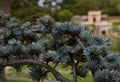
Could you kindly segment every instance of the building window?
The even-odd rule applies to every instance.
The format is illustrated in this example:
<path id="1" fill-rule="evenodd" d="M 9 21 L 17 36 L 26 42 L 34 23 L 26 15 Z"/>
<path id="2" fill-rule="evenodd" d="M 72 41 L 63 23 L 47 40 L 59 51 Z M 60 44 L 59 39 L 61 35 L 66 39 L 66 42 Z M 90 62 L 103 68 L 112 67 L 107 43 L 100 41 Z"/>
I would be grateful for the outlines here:
<path id="1" fill-rule="evenodd" d="M 102 34 L 105 35 L 106 35 L 106 31 L 102 31 Z"/>
<path id="2" fill-rule="evenodd" d="M 95 23 L 96 22 L 96 18 L 94 16 L 93 18 L 93 22 Z"/>

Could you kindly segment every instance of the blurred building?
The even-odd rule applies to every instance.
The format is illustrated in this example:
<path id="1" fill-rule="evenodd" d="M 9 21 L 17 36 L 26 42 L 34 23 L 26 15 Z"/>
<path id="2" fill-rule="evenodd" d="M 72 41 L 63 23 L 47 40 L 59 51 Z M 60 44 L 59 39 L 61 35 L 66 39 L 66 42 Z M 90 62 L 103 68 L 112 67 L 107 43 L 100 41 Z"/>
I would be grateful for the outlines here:
<path id="1" fill-rule="evenodd" d="M 95 10 L 97 11 L 90 11 L 89 10 L 88 15 L 78 16 L 73 16 L 72 21 L 73 22 L 75 22 L 81 24 L 94 25 L 95 29 L 94 27 L 95 31 L 95 34 L 102 34 L 108 36 L 112 34 L 112 22 L 108 21 L 108 16 L 107 15 L 103 15 L 102 16 L 101 11 Z"/>
<path id="2" fill-rule="evenodd" d="M 108 36 L 112 35 L 112 23 L 110 22 L 104 21 L 102 22 L 96 23 L 95 26 L 95 34 L 100 34 L 101 35 L 102 34 Z"/>
<path id="3" fill-rule="evenodd" d="M 81 23 L 81 16 L 79 15 L 74 15 L 72 18 L 71 22 L 72 20 L 72 22 Z"/>

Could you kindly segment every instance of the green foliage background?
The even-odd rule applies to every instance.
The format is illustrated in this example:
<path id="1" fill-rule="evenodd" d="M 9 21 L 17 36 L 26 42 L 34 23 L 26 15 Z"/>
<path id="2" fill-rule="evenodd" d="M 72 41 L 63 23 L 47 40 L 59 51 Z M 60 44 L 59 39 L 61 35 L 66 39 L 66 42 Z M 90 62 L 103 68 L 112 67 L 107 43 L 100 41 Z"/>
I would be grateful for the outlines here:
<path id="1" fill-rule="evenodd" d="M 110 15 L 120 15 L 120 0 L 98 0 L 100 1 L 96 0 L 62 0 L 64 1 L 60 4 L 61 6 L 61 10 L 52 12 L 53 13 L 52 16 L 55 20 L 59 20 L 62 21 L 60 20 L 66 21 L 66 19 L 61 18 L 59 14 L 65 10 L 69 11 L 73 15 L 79 14 L 80 15 L 84 15 L 88 13 L 88 11 L 93 10 L 102 10 L 102 13 Z M 37 5 L 37 1 L 39 0 L 30 0 L 30 1 L 26 3 L 25 0 L 12 0 L 12 8 L 11 6 L 12 12 L 12 16 L 18 17 L 18 18 L 22 19 L 22 22 L 29 21 L 33 21 L 37 18 L 45 15 L 46 14 L 50 14 L 52 13 L 48 12 L 48 10 L 44 8 Z M 69 14 L 68 15 L 69 17 Z M 70 21 L 70 18 L 69 19 Z"/>
<path id="2" fill-rule="evenodd" d="M 64 22 L 65 21 L 69 21 L 72 17 L 73 14 L 71 14 L 73 13 L 68 10 L 61 10 L 58 15 L 59 17 L 59 21 Z"/>
<path id="3" fill-rule="evenodd" d="M 120 53 L 120 38 L 114 38 L 114 42 L 111 48 L 111 49 L 113 52 L 117 52 Z"/>
<path id="4" fill-rule="evenodd" d="M 32 0 L 25 2 L 25 0 L 12 0 L 11 4 L 12 2 L 11 9 L 11 15 L 16 17 L 20 19 L 21 20 L 23 20 L 21 22 L 23 23 L 27 21 L 32 21 L 30 22 L 35 23 L 36 19 L 47 14 L 47 11 L 41 7 L 39 6 L 38 5 L 37 1 L 39 0 Z"/>
<path id="5" fill-rule="evenodd" d="M 67 9 L 71 10 L 73 13 L 74 14 L 81 14 L 79 15 L 87 14 L 88 11 L 93 10 L 102 10 L 103 13 L 110 15 L 119 15 L 120 13 L 120 1 L 118 0 L 98 0 L 100 1 L 96 0 L 72 0 L 75 2 L 71 5 L 66 7 L 68 8 Z"/>

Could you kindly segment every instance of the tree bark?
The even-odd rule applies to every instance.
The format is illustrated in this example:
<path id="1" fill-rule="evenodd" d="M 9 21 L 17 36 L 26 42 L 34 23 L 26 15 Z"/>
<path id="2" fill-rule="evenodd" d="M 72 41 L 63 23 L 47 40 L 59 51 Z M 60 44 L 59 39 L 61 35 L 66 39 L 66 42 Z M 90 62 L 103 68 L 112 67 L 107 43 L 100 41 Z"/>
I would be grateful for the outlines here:
<path id="1" fill-rule="evenodd" d="M 6 82 L 5 71 L 4 67 L 3 69 L 0 69 L 0 82 Z"/>
<path id="2" fill-rule="evenodd" d="M 73 66 L 73 82 L 77 82 L 77 78 L 76 71 L 76 64 L 74 62 L 72 68 Z"/>
<path id="3" fill-rule="evenodd" d="M 11 8 L 11 0 L 2 0 L 2 9 L 4 13 L 9 14 L 10 14 Z"/>
<path id="4" fill-rule="evenodd" d="M 30 59 L 22 59 L 24 60 L 19 60 L 11 62 L 10 62 L 7 64 L 3 66 L 11 66 L 15 64 L 34 64 L 41 65 L 47 69 L 49 70 L 47 71 L 50 71 L 58 81 L 65 82 L 71 82 L 71 81 L 62 76 L 60 73 L 46 63 L 41 62 L 43 61 L 38 61 Z M 1 82 L 1 81 L 0 80 L 0 82 Z"/>
<path id="5" fill-rule="evenodd" d="M 94 69 L 93 71 L 91 71 L 93 79 L 93 82 L 97 82 L 94 77 L 95 73 Z"/>

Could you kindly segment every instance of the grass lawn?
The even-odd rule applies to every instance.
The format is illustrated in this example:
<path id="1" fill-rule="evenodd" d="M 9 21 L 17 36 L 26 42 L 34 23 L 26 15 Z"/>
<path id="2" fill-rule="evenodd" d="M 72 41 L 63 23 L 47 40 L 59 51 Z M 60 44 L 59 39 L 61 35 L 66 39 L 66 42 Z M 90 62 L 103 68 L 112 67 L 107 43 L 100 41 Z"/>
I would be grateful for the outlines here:
<path id="1" fill-rule="evenodd" d="M 9 78 L 7 82 L 29 82 L 31 81 L 19 80 L 13 80 L 13 79 L 9 77 L 13 76 L 11 77 L 17 77 L 17 78 L 21 77 L 24 78 L 28 78 L 29 76 L 28 72 L 30 71 L 28 71 L 29 69 L 25 67 L 26 68 L 22 68 L 24 69 L 23 72 L 19 74 L 18 72 L 17 74 L 13 68 L 10 69 L 8 73 L 6 73 L 6 76 Z M 72 75 L 66 72 L 67 71 L 68 71 L 72 68 L 68 66 L 68 67 L 63 68 L 63 66 L 62 65 L 58 65 L 56 69 L 57 70 L 61 71 L 62 75 L 67 78 L 71 80 L 72 80 Z M 87 75 L 89 76 L 85 76 L 87 77 L 85 78 L 78 77 L 78 80 L 77 78 L 78 82 L 93 82 L 92 76 L 91 75 Z M 52 80 L 56 80 L 52 74 L 50 73 L 49 72 L 47 79 Z"/>
<path id="2" fill-rule="evenodd" d="M 89 76 L 85 76 L 87 77 L 85 78 L 78 77 L 78 80 L 77 78 L 78 82 L 93 82 L 92 76 L 88 75 Z M 62 74 L 63 76 L 67 78 L 72 80 L 72 75 L 70 74 Z M 54 76 L 50 73 L 49 74 L 49 79 L 51 80 L 55 80 Z"/>
<path id="3" fill-rule="evenodd" d="M 28 82 L 30 81 L 20 80 L 16 80 L 8 79 L 7 82 Z"/>

